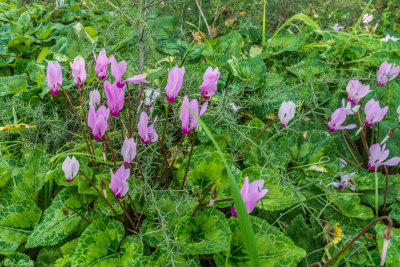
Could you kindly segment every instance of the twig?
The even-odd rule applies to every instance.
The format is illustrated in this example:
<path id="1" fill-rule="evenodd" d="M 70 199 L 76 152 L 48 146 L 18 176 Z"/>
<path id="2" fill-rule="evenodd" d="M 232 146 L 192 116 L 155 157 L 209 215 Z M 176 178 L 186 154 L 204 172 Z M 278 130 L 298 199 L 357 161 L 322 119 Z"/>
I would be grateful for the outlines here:
<path id="1" fill-rule="evenodd" d="M 251 146 L 252 145 L 253 145 L 255 141 L 257 141 L 261 136 L 274 121 L 276 120 L 277 116 L 275 116 L 265 128 L 250 142 L 235 158 L 235 160 L 239 159 L 245 151 L 246 152 Z"/>
<path id="2" fill-rule="evenodd" d="M 118 11 L 130 21 L 133 23 L 135 23 L 135 20 L 134 20 L 130 17 L 118 7 L 112 3 L 108 0 L 106 0 L 106 2 Z"/>
<path id="3" fill-rule="evenodd" d="M 198 209 L 201 205 L 205 198 L 208 194 L 212 187 L 212 186 L 216 186 L 216 184 L 214 181 L 209 187 L 205 193 L 204 193 L 202 198 L 199 202 L 198 204 L 193 211 L 191 215 L 191 217 L 193 217 Z"/>
<path id="4" fill-rule="evenodd" d="M 63 211 L 65 215 L 69 215 L 68 211 L 66 210 L 69 209 L 75 213 L 83 219 L 86 223 L 90 225 L 90 221 L 89 221 L 80 213 L 74 209 L 68 206 L 67 206 L 63 208 Z"/>
<path id="5" fill-rule="evenodd" d="M 210 38 L 212 38 L 212 34 L 209 26 L 202 10 L 200 4 L 199 6 L 198 0 L 195 0 L 196 4 L 203 19 L 207 28 L 208 33 Z"/>

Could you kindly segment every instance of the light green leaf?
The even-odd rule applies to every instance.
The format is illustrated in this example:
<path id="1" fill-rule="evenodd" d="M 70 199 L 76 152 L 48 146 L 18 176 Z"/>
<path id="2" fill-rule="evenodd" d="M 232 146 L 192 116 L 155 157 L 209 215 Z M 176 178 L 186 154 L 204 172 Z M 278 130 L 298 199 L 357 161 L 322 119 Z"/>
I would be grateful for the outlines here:
<path id="1" fill-rule="evenodd" d="M 36 205 L 34 201 L 28 200 L 23 200 L 0 209 L 0 253 L 5 254 L 9 254 L 16 250 L 21 243 L 25 241 L 27 237 L 31 234 L 36 224 L 38 223 L 41 216 L 41 211 Z"/>
<path id="2" fill-rule="evenodd" d="M 15 253 L 13 253 L 7 256 L 0 264 L 1 267 L 7 267 L 11 266 L 12 267 L 16 266 L 20 267 L 24 266 L 29 267 L 34 267 L 34 262 L 30 257 L 25 254 L 17 252 Z"/>
<path id="3" fill-rule="evenodd" d="M 45 58 L 49 55 L 54 53 L 53 51 L 46 47 L 44 47 L 39 54 L 37 59 L 37 63 L 39 63 L 45 60 Z"/>
<path id="4" fill-rule="evenodd" d="M 306 15 L 302 14 L 296 14 L 290 18 L 279 28 L 275 31 L 274 36 L 276 36 L 282 28 L 283 28 L 294 20 L 298 20 L 302 21 L 307 24 L 311 26 L 318 32 L 322 32 L 322 30 L 317 23 L 312 20 L 311 18 Z"/>
<path id="5" fill-rule="evenodd" d="M 68 35 L 65 53 L 71 60 L 75 58 L 76 56 L 80 55 L 85 58 L 91 54 L 94 48 L 94 44 L 95 42 L 89 35 L 81 23 L 77 23 L 69 30 Z"/>
<path id="6" fill-rule="evenodd" d="M 276 267 L 280 266 L 284 267 L 289 266 L 295 266 L 307 254 L 303 249 L 296 246 L 290 238 L 286 236 L 275 227 L 256 217 L 250 217 L 251 219 L 252 227 L 255 233 L 257 250 L 260 257 L 261 266 L 272 266 Z M 217 266 L 238 267 L 252 266 L 244 241 L 243 234 L 239 227 L 238 219 L 231 217 L 229 220 L 229 224 L 232 234 L 232 239 L 230 243 L 229 252 L 222 252 L 213 255 Z"/>
<path id="7" fill-rule="evenodd" d="M 137 237 L 129 236 L 123 240 L 125 233 L 124 227 L 121 222 L 107 218 L 103 219 L 99 219 L 92 223 L 83 233 L 79 239 L 79 242 L 73 258 L 72 266 L 102 266 L 106 267 L 113 266 L 118 267 L 131 266 L 135 260 L 143 255 L 143 245 Z"/>
<path id="8" fill-rule="evenodd" d="M 150 267 L 164 267 L 168 266 L 183 267 L 201 267 L 199 259 L 197 255 L 183 255 L 171 253 L 169 253 L 161 248 L 162 247 L 157 247 L 157 249 L 153 252 L 149 258 L 148 265 Z"/>
<path id="9" fill-rule="evenodd" d="M 175 238 L 181 245 L 181 249 L 184 254 L 209 254 L 227 250 L 229 246 L 231 235 L 228 223 L 223 213 L 215 209 L 205 207 L 201 207 L 193 217 L 189 216 L 183 217 L 178 221 L 174 233 Z"/>
<path id="10" fill-rule="evenodd" d="M 0 82 L 1 86 L 0 91 L 0 97 L 12 94 L 16 94 L 21 92 L 27 89 L 27 80 L 28 78 L 26 74 L 20 74 L 22 75 L 17 75 L 5 77 L 0 77 Z"/>
<path id="11" fill-rule="evenodd" d="M 64 207 L 68 206 L 76 210 L 84 216 L 86 217 L 88 213 L 89 200 L 87 196 L 79 195 L 76 187 L 67 187 L 62 190 L 56 197 L 49 208 L 46 209 L 44 213 L 43 219 L 39 225 L 34 230 L 28 239 L 26 247 L 51 246 L 63 243 L 69 237 L 74 233 L 79 232 L 80 228 L 85 226 L 88 224 L 79 216 L 70 210 L 67 210 L 70 215 L 64 215 L 63 210 Z"/>

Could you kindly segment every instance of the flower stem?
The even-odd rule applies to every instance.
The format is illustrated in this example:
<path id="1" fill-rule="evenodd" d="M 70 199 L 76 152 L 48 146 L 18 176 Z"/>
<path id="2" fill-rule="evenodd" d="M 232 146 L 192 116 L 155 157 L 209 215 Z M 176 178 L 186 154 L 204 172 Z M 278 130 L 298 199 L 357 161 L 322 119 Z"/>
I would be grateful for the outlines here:
<path id="1" fill-rule="evenodd" d="M 161 154 L 161 152 L 163 149 L 164 148 L 164 157 L 166 157 L 165 149 L 164 146 L 163 146 L 165 134 L 167 124 L 168 120 L 168 118 L 170 110 L 170 102 L 168 102 L 168 104 L 166 116 L 164 124 L 163 131 L 160 143 L 161 145 L 158 158 L 157 160 L 157 164 L 154 178 L 154 182 L 158 181 L 157 180 L 159 166 Z"/>
<path id="2" fill-rule="evenodd" d="M 114 166 L 116 171 L 117 167 L 116 161 L 117 161 L 115 153 L 112 146 L 111 141 L 107 132 L 105 134 L 107 139 L 107 143 L 110 150 L 112 154 Z"/>
<path id="3" fill-rule="evenodd" d="M 235 160 L 239 159 L 245 151 L 246 152 L 254 143 L 254 142 L 258 140 L 267 129 L 268 127 L 272 125 L 272 123 L 276 120 L 277 116 L 275 116 L 270 122 L 269 124 L 265 126 L 263 130 L 246 146 L 235 158 Z"/>
<path id="4" fill-rule="evenodd" d="M 187 165 L 185 171 L 184 177 L 182 182 L 181 189 L 183 189 L 186 181 L 188 171 L 192 155 L 194 144 L 196 134 L 195 130 L 193 130 L 192 139 L 191 147 L 190 151 Z"/>
<path id="5" fill-rule="evenodd" d="M 133 210 L 136 218 L 137 220 L 137 224 L 139 227 L 140 222 L 140 218 L 134 203 L 130 195 L 129 196 L 129 192 L 127 195 Z"/>
<path id="6" fill-rule="evenodd" d="M 388 170 L 386 165 L 384 165 L 384 168 L 386 177 L 386 181 L 384 195 L 384 204 L 383 202 L 384 208 L 384 214 L 386 214 L 386 202 L 387 198 L 388 182 Z"/>
<path id="7" fill-rule="evenodd" d="M 355 156 L 348 143 L 346 139 L 346 132 L 348 136 L 348 133 L 343 130 L 342 132 L 343 138 L 348 149 L 351 155 L 355 161 L 356 163 L 356 165 L 360 165 L 360 164 Z M 361 155 L 359 155 L 361 160 L 362 163 L 362 159 Z M 358 151 L 358 150 L 356 150 L 358 154 L 360 153 Z M 347 137 L 351 139 L 351 137 L 349 136 Z M 357 148 L 356 145 L 355 147 Z"/>
<path id="8" fill-rule="evenodd" d="M 142 177 L 142 181 L 144 182 L 145 181 L 145 177 L 144 177 L 141 165 L 137 157 L 136 155 L 135 160 L 138 166 L 139 170 L 140 173 Z"/>
<path id="9" fill-rule="evenodd" d="M 233 198 L 226 198 L 228 199 L 215 200 L 214 203 L 224 202 L 233 201 Z M 209 205 L 210 202 L 206 202 L 208 203 L 202 203 L 201 206 Z"/>
<path id="10" fill-rule="evenodd" d="M 132 130 L 133 132 L 132 125 L 132 120 L 131 107 L 132 103 L 131 102 L 129 88 L 128 83 L 126 83 L 127 87 L 127 93 L 129 106 L 128 104 L 128 116 L 129 122 L 127 127 L 128 131 L 128 136 L 129 138 L 132 137 Z M 125 112 L 124 115 L 125 117 Z M 126 116 L 125 119 L 126 121 Z"/>
<path id="11" fill-rule="evenodd" d="M 111 209 L 113 211 L 117 218 L 118 217 L 119 217 L 116 211 L 115 210 L 109 202 L 105 197 L 94 184 L 91 180 L 83 171 L 79 170 L 79 174 L 80 172 L 88 181 L 91 185 L 103 199 Z"/>
<path id="12" fill-rule="evenodd" d="M 209 192 L 213 186 L 216 186 L 216 184 L 214 181 L 208 188 L 206 192 L 204 194 L 202 198 L 199 202 L 198 204 L 193 211 L 191 215 L 191 217 L 193 217 L 198 209 L 202 204 L 202 203 L 207 195 L 208 195 Z"/>
<path id="13" fill-rule="evenodd" d="M 80 119 L 77 113 L 76 112 L 74 107 L 67 93 L 63 87 L 63 86 L 59 84 L 63 91 L 67 99 L 68 103 L 69 103 L 76 118 L 78 122 L 82 133 L 86 144 L 87 145 L 87 149 L 90 155 L 92 156 L 92 152 L 90 147 L 84 130 Z M 92 157 L 92 162 L 95 167 L 95 162 Z"/>
<path id="14" fill-rule="evenodd" d="M 72 211 L 82 218 L 86 223 L 90 225 L 90 221 L 89 221 L 80 213 L 74 209 L 68 206 L 67 206 L 63 208 L 63 211 L 65 215 L 69 215 L 69 214 L 67 210 L 68 209 Z"/>
<path id="15" fill-rule="evenodd" d="M 382 216 L 378 218 L 369 223 L 366 227 L 363 228 L 360 233 L 359 233 L 344 247 L 333 257 L 323 265 L 322 265 L 323 267 L 327 267 L 331 264 L 337 259 L 338 259 L 340 255 L 344 253 L 354 242 L 362 236 L 363 236 L 366 231 L 378 222 L 384 220 L 388 221 L 389 227 L 393 227 L 393 223 L 392 219 L 388 216 Z M 315 265 L 322 266 L 320 265 L 322 264 L 315 263 L 309 266 L 317 266 Z"/>
<path id="16" fill-rule="evenodd" d="M 125 208 L 122 204 L 119 198 L 118 197 L 118 202 L 126 217 L 129 221 L 134 231 L 136 231 L 136 228 L 134 222 L 133 223 L 132 219 Z"/>

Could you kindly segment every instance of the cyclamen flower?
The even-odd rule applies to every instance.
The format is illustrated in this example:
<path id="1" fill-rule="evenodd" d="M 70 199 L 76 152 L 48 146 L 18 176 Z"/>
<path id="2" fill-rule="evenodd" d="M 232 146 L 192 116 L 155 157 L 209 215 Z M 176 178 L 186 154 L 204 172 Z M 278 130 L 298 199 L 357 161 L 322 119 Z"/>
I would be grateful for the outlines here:
<path id="1" fill-rule="evenodd" d="M 350 129 L 354 129 L 356 126 L 355 124 L 351 124 L 346 126 L 342 126 L 342 123 L 345 121 L 346 117 L 346 111 L 345 107 L 342 107 L 337 109 L 332 113 L 331 120 L 328 124 L 329 130 L 330 132 L 334 132 L 336 130 Z"/>
<path id="2" fill-rule="evenodd" d="M 48 85 L 50 89 L 51 94 L 53 95 L 57 95 L 59 91 L 59 88 L 62 83 L 62 72 L 60 64 L 57 62 L 48 61 L 47 71 L 47 75 Z"/>
<path id="3" fill-rule="evenodd" d="M 279 124 L 283 127 L 289 126 L 288 125 L 289 121 L 294 117 L 296 107 L 293 101 L 287 101 L 289 102 L 284 101 L 281 105 L 279 110 L 278 115 L 280 119 L 281 123 Z"/>
<path id="4" fill-rule="evenodd" d="M 400 104 L 397 109 L 397 113 L 399 114 L 398 121 L 399 119 L 399 126 L 400 124 Z"/>
<path id="5" fill-rule="evenodd" d="M 143 111 L 140 116 L 139 119 L 138 126 L 137 124 L 139 134 L 143 143 L 143 144 L 147 144 L 158 141 L 158 136 L 155 130 L 154 125 L 157 120 L 157 115 L 155 118 L 153 122 L 150 126 L 147 126 L 149 121 L 149 117 L 145 111 Z"/>
<path id="6" fill-rule="evenodd" d="M 97 57 L 96 56 L 95 52 L 93 50 L 93 54 L 96 62 L 95 69 L 96 72 L 99 80 L 103 80 L 108 77 L 107 69 L 109 64 L 111 60 L 112 59 L 108 58 L 107 59 L 106 50 L 103 48 Z"/>
<path id="7" fill-rule="evenodd" d="M 239 109 L 235 104 L 231 102 L 230 104 L 231 106 L 232 111 L 235 113 L 237 113 Z"/>
<path id="8" fill-rule="evenodd" d="M 393 65 L 385 61 L 381 64 L 377 74 L 378 83 L 377 84 L 378 87 L 381 87 L 388 82 L 392 80 L 398 76 L 400 72 L 400 66 L 395 66 L 394 62 Z"/>
<path id="9" fill-rule="evenodd" d="M 185 71 L 184 67 L 180 68 L 176 66 L 170 70 L 168 76 L 167 84 L 165 88 L 167 95 L 167 101 L 170 102 L 175 102 L 175 100 L 178 94 L 181 89 L 184 75 Z"/>
<path id="10" fill-rule="evenodd" d="M 355 191 L 355 189 L 354 185 L 350 184 L 349 182 L 351 178 L 351 177 L 355 175 L 354 171 L 353 173 L 349 173 L 351 174 L 341 176 L 341 181 L 340 183 L 336 182 L 333 182 L 327 185 L 332 185 L 336 187 L 341 190 L 345 189 L 348 186 L 350 186 L 350 189 L 353 191 Z"/>
<path id="11" fill-rule="evenodd" d="M 398 42 L 396 41 L 400 40 L 400 38 L 396 38 L 393 36 L 387 35 L 383 38 L 381 38 L 381 41 L 384 42 L 389 42 L 387 41 L 391 40 L 395 42 Z"/>
<path id="12" fill-rule="evenodd" d="M 98 90 L 94 90 L 90 92 L 89 95 L 90 100 L 89 101 L 89 106 L 92 107 L 92 106 L 96 108 L 97 108 L 97 107 L 100 103 L 101 100 L 99 91 Z"/>
<path id="13" fill-rule="evenodd" d="M 144 103 L 146 108 L 150 108 L 152 103 L 157 99 L 160 94 L 160 89 L 155 90 L 150 88 L 148 89 L 147 90 L 145 96 L 146 96 L 145 99 Z"/>
<path id="14" fill-rule="evenodd" d="M 368 168 L 373 171 L 377 168 L 382 165 L 391 166 L 393 166 L 397 165 L 400 161 L 400 157 L 394 157 L 389 160 L 385 161 L 388 156 L 390 151 L 389 150 L 385 150 L 386 144 L 384 144 L 382 148 L 379 144 L 375 144 L 370 147 L 369 152 L 370 154 L 369 159 Z"/>
<path id="15" fill-rule="evenodd" d="M 382 250 L 380 266 L 384 266 L 386 256 L 388 247 L 389 245 L 390 240 L 392 239 L 394 235 L 394 231 L 393 227 L 388 226 L 384 228 L 383 233 L 383 243 Z"/>
<path id="16" fill-rule="evenodd" d="M 249 184 L 249 178 L 245 176 L 243 185 L 241 189 L 240 193 L 242 197 L 248 213 L 250 214 L 254 209 L 258 201 L 265 196 L 265 195 L 268 191 L 268 189 L 263 189 L 264 184 L 264 180 L 256 180 Z M 235 205 L 234 205 L 231 211 L 231 213 L 234 217 L 238 217 L 237 216 Z"/>
<path id="17" fill-rule="evenodd" d="M 352 104 L 350 102 L 346 102 L 345 99 L 342 99 L 342 102 L 343 106 L 346 110 L 346 115 L 352 115 L 356 114 L 360 107 L 360 105 L 355 105 L 357 106 L 352 107 Z"/>
<path id="18" fill-rule="evenodd" d="M 105 134 L 107 127 L 107 121 L 110 113 L 110 109 L 107 108 L 103 105 L 96 111 L 94 107 L 90 107 L 88 118 L 88 126 L 92 129 L 93 135 L 93 139 L 97 140 L 95 141 L 100 141 L 102 136 Z"/>
<path id="19" fill-rule="evenodd" d="M 121 61 L 120 63 L 117 62 L 114 56 L 111 56 L 110 60 L 111 64 L 111 73 L 115 79 L 115 83 L 117 87 L 122 88 L 124 87 L 125 83 L 129 82 L 137 84 L 138 83 L 150 83 L 145 79 L 147 75 L 145 74 L 141 74 L 127 79 L 123 81 L 122 82 L 122 77 L 126 71 L 127 67 L 127 63 L 125 61 Z"/>
<path id="20" fill-rule="evenodd" d="M 113 85 L 109 81 L 105 81 L 104 84 L 104 88 L 106 93 L 107 99 L 107 104 L 110 109 L 111 113 L 112 116 L 117 117 L 118 117 L 120 110 L 123 108 L 124 104 L 124 88 L 121 88 L 116 85 L 116 81 Z"/>
<path id="21" fill-rule="evenodd" d="M 115 175 L 112 170 L 113 169 L 110 169 L 111 177 L 111 181 L 109 185 L 109 188 L 113 191 L 114 197 L 118 199 L 123 197 L 128 191 L 129 189 L 129 185 L 127 181 L 126 181 L 128 178 L 130 174 L 130 168 L 126 169 L 124 168 L 126 167 L 122 166 L 116 171 Z"/>
<path id="22" fill-rule="evenodd" d="M 211 96 L 214 95 L 217 89 L 217 83 L 220 76 L 220 73 L 217 66 L 213 71 L 212 66 L 208 67 L 204 74 L 203 81 L 202 85 L 199 87 L 205 100 L 210 99 Z"/>
<path id="23" fill-rule="evenodd" d="M 370 92 L 372 91 L 368 89 L 371 87 L 368 85 L 364 85 L 358 80 L 350 80 L 346 88 L 346 90 L 348 93 L 348 101 L 353 105 L 357 105 L 358 102 Z"/>
<path id="24" fill-rule="evenodd" d="M 339 24 L 337 23 L 335 24 L 333 25 L 335 26 L 330 27 L 335 31 L 340 31 L 344 29 L 344 27 L 343 26 L 339 26 Z"/>
<path id="25" fill-rule="evenodd" d="M 79 170 L 79 163 L 73 155 L 72 159 L 68 156 L 67 156 L 62 165 L 62 170 L 64 171 L 65 175 L 65 179 L 67 182 L 71 182 L 75 176 L 76 176 Z"/>
<path id="26" fill-rule="evenodd" d="M 369 127 L 373 125 L 374 123 L 378 122 L 383 119 L 388 110 L 388 106 L 385 106 L 385 107 L 381 109 L 379 103 L 379 101 L 375 101 L 374 99 L 370 99 L 365 106 L 364 110 L 366 117 L 365 125 Z"/>
<path id="27" fill-rule="evenodd" d="M 85 80 L 86 80 L 86 76 L 85 61 L 82 57 L 76 57 L 73 63 L 69 63 L 71 68 L 73 77 L 74 77 L 74 81 L 77 87 L 82 88 Z"/>
<path id="28" fill-rule="evenodd" d="M 183 101 L 180 113 L 180 119 L 182 123 L 182 130 L 181 130 L 183 134 L 188 134 L 198 125 L 198 121 L 197 120 L 189 110 L 188 108 L 190 108 L 197 116 L 201 116 L 206 110 L 208 105 L 208 101 L 203 104 L 199 114 L 198 100 L 193 98 L 190 102 L 187 96 L 185 96 L 183 100 Z"/>
<path id="29" fill-rule="evenodd" d="M 137 146 L 135 141 L 134 141 L 133 137 L 128 139 L 128 138 L 125 137 L 125 138 L 121 151 L 124 161 L 123 163 L 125 166 L 129 166 L 134 159 L 135 159 L 136 155 Z"/>
<path id="30" fill-rule="evenodd" d="M 363 18 L 363 24 L 366 25 L 370 22 L 372 21 L 373 17 L 372 13 L 371 15 L 368 15 L 368 13 L 366 13 Z"/>

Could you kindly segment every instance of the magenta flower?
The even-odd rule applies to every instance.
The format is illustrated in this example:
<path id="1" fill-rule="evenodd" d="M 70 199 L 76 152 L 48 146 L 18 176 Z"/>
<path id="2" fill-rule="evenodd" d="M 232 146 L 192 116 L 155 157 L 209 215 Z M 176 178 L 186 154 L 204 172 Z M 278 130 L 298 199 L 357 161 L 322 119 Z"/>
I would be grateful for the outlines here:
<path id="1" fill-rule="evenodd" d="M 147 74 L 140 74 L 133 77 L 129 78 L 127 78 L 127 79 L 123 81 L 123 84 L 127 83 L 127 82 L 136 84 L 141 83 L 148 83 L 150 82 L 145 79 L 147 76 Z"/>
<path id="2" fill-rule="evenodd" d="M 98 90 L 94 90 L 89 93 L 89 106 L 92 107 L 92 106 L 96 108 L 97 108 L 97 107 L 100 103 L 101 99 L 100 94 Z"/>
<path id="3" fill-rule="evenodd" d="M 107 70 L 108 66 L 111 60 L 112 59 L 108 58 L 107 59 L 106 50 L 103 48 L 97 57 L 96 56 L 95 52 L 93 50 L 93 54 L 96 62 L 95 69 L 96 72 L 99 80 L 103 80 L 108 77 Z"/>
<path id="4" fill-rule="evenodd" d="M 289 126 L 288 125 L 289 121 L 294 117 L 296 107 L 293 101 L 287 101 L 289 102 L 284 101 L 281 105 L 279 110 L 278 115 L 280 119 L 281 123 L 279 124 L 283 127 Z"/>
<path id="5" fill-rule="evenodd" d="M 353 191 L 355 191 L 355 186 L 350 183 L 349 182 L 351 178 L 351 177 L 355 175 L 354 171 L 353 173 L 349 173 L 351 174 L 341 176 L 341 181 L 340 183 L 336 182 L 331 182 L 333 183 L 328 184 L 328 186 L 332 185 L 341 190 L 343 190 L 348 186 L 350 186 L 350 189 Z"/>
<path id="6" fill-rule="evenodd" d="M 202 95 L 206 100 L 210 98 L 213 94 L 214 95 L 217 89 L 217 83 L 220 76 L 220 73 L 217 66 L 214 71 L 210 65 L 205 72 L 204 74 L 203 81 L 199 88 L 201 89 Z"/>
<path id="7" fill-rule="evenodd" d="M 167 95 L 167 101 L 170 102 L 175 102 L 175 100 L 178 94 L 181 89 L 184 75 L 185 71 L 184 67 L 180 68 L 176 66 L 169 71 L 169 73 L 166 87 L 165 88 Z"/>
<path id="8" fill-rule="evenodd" d="M 381 64 L 377 74 L 378 83 L 377 84 L 378 87 L 381 87 L 388 82 L 392 80 L 398 76 L 400 72 L 400 66 L 395 66 L 395 64 L 390 64 L 386 61 Z"/>
<path id="9" fill-rule="evenodd" d="M 353 105 L 357 105 L 358 102 L 370 92 L 372 91 L 368 89 L 371 87 L 368 85 L 364 85 L 358 80 L 350 80 L 346 88 L 346 90 L 348 93 L 348 102 L 349 102 Z"/>
<path id="10" fill-rule="evenodd" d="M 372 21 L 373 17 L 372 13 L 371 15 L 367 15 L 369 14 L 367 12 L 363 17 L 363 24 L 366 25 L 370 22 Z"/>
<path id="11" fill-rule="evenodd" d="M 95 141 L 100 141 L 102 136 L 104 135 L 107 128 L 107 121 L 110 113 L 110 109 L 107 108 L 103 105 L 96 111 L 94 107 L 90 107 L 88 118 L 88 126 L 92 129 L 93 135 L 93 139 L 97 140 Z"/>
<path id="12" fill-rule="evenodd" d="M 117 117 L 118 117 L 120 110 L 123 108 L 124 104 L 124 88 L 121 88 L 116 85 L 116 81 L 112 85 L 109 81 L 105 81 L 104 84 L 104 88 L 106 93 L 107 99 L 107 104 L 110 109 L 111 113 L 112 116 Z"/>
<path id="13" fill-rule="evenodd" d="M 85 61 L 82 57 L 76 57 L 73 63 L 69 63 L 72 70 L 72 74 L 74 78 L 74 81 L 77 87 L 82 88 L 85 80 L 86 80 L 86 76 Z"/>
<path id="14" fill-rule="evenodd" d="M 181 130 L 183 134 L 188 134 L 198 125 L 198 121 L 197 120 L 189 110 L 188 108 L 190 108 L 197 116 L 201 116 L 206 110 L 208 105 L 208 101 L 203 104 L 199 114 L 198 100 L 193 98 L 190 102 L 187 96 L 185 96 L 183 100 L 183 101 L 180 113 L 180 119 L 182 123 L 182 130 Z"/>
<path id="15" fill-rule="evenodd" d="M 145 74 L 141 74 L 127 79 L 123 81 L 122 82 L 122 77 L 126 71 L 127 67 L 127 63 L 124 61 L 119 62 L 118 64 L 114 56 L 111 56 L 110 60 L 111 62 L 111 73 L 115 79 L 115 83 L 119 88 L 123 88 L 126 82 L 135 83 L 135 84 L 140 83 L 150 83 L 145 79 L 147 75 Z"/>
<path id="16" fill-rule="evenodd" d="M 143 144 L 147 144 L 158 141 L 158 136 L 155 130 L 154 125 L 157 120 L 157 115 L 155 118 L 153 122 L 150 126 L 148 126 L 149 118 L 146 112 L 144 110 L 139 117 L 139 121 L 137 126 L 138 128 L 138 132 L 142 140 Z"/>
<path id="17" fill-rule="evenodd" d="M 128 139 L 128 138 L 125 137 L 125 138 L 121 151 L 124 161 L 123 163 L 125 166 L 129 166 L 134 159 L 135 159 L 136 155 L 137 146 L 135 141 L 134 141 L 133 137 Z"/>
<path id="18" fill-rule="evenodd" d="M 116 171 L 115 175 L 112 171 L 112 169 L 110 169 L 111 177 L 111 181 L 109 185 L 109 188 L 113 191 L 114 197 L 118 199 L 123 197 L 128 191 L 129 189 L 129 185 L 127 181 L 125 181 L 129 178 L 130 172 L 129 167 L 127 170 L 123 165 Z"/>
<path id="19" fill-rule="evenodd" d="M 73 155 L 72 159 L 68 156 L 67 156 L 62 165 L 62 170 L 64 171 L 65 175 L 65 179 L 67 182 L 71 182 L 75 176 L 76 176 L 79 170 L 79 163 Z"/>
<path id="20" fill-rule="evenodd" d="M 344 107 L 342 107 L 337 109 L 332 113 L 331 120 L 328 124 L 329 130 L 330 132 L 334 132 L 336 130 L 350 129 L 354 129 L 356 126 L 355 124 L 351 124 L 346 126 L 342 126 L 342 123 L 345 121 L 346 117 L 346 108 Z"/>
<path id="21" fill-rule="evenodd" d="M 364 111 L 364 112 L 366 116 L 365 125 L 369 127 L 373 125 L 374 123 L 378 122 L 383 119 L 388 110 L 388 106 L 385 106 L 385 107 L 381 109 L 378 101 L 377 101 L 373 99 L 369 100 L 365 106 Z"/>
<path id="22" fill-rule="evenodd" d="M 379 144 L 375 144 L 370 147 L 369 152 L 370 154 L 369 159 L 368 168 L 373 171 L 377 168 L 382 165 L 390 166 L 394 166 L 398 164 L 400 161 L 400 157 L 394 157 L 389 160 L 385 161 L 388 156 L 390 151 L 385 149 L 386 144 L 384 144 L 382 148 Z"/>
<path id="23" fill-rule="evenodd" d="M 250 214 L 254 209 L 258 201 L 265 196 L 265 195 L 268 191 L 268 189 L 263 189 L 264 184 L 264 180 L 256 180 L 249 184 L 249 178 L 245 176 L 243 185 L 240 192 L 242 197 L 248 213 Z M 235 217 L 237 217 L 235 205 L 234 205 L 231 211 L 231 214 Z"/>
<path id="24" fill-rule="evenodd" d="M 57 95 L 59 90 L 59 88 L 62 83 L 62 72 L 60 64 L 57 62 L 48 61 L 47 71 L 47 75 L 48 85 L 50 89 L 51 94 L 53 95 Z"/>

